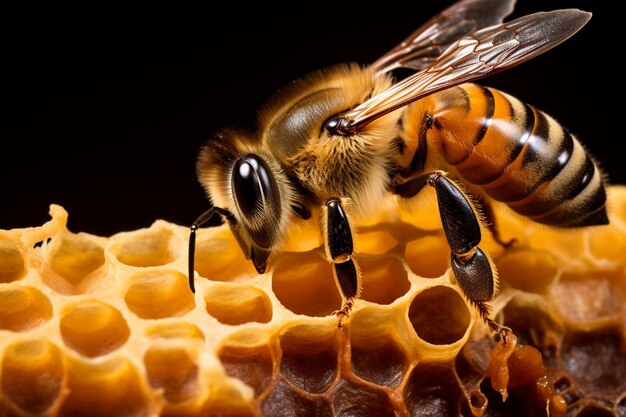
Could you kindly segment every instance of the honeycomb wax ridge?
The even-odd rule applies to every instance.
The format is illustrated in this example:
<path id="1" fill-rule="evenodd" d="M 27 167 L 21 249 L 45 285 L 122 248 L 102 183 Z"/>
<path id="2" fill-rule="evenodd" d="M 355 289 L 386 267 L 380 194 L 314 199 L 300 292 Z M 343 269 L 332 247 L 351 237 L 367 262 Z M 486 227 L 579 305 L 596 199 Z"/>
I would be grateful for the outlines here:
<path id="1" fill-rule="evenodd" d="M 626 411 L 626 255 L 626 186 L 609 187 L 610 226 L 564 232 L 533 224 L 503 208 L 495 212 L 503 239 L 517 239 L 512 247 L 504 249 L 485 231 L 481 248 L 490 255 L 499 272 L 499 293 L 492 303 L 495 317 L 514 331 L 518 343 L 500 349 L 456 284 L 449 268 L 449 251 L 432 207 L 424 207 L 423 214 L 400 213 L 392 203 L 359 227 L 355 252 L 363 271 L 363 291 L 343 329 L 332 314 L 342 303 L 316 228 L 300 227 L 289 238 L 282 253 L 272 255 L 267 274 L 258 275 L 225 226 L 198 230 L 196 294 L 189 292 L 186 278 L 188 229 L 159 219 L 147 228 L 103 237 L 67 231 L 67 213 L 61 206 L 51 205 L 51 220 L 39 227 L 0 231 L 0 416 L 162 415 L 243 416 L 446 415 L 475 416 L 514 412 L 518 415 L 545 415 L 548 405 L 552 415 L 584 416 L 593 415 L 622 416 Z M 507 400 L 494 387 L 493 362 L 507 368 Z"/>

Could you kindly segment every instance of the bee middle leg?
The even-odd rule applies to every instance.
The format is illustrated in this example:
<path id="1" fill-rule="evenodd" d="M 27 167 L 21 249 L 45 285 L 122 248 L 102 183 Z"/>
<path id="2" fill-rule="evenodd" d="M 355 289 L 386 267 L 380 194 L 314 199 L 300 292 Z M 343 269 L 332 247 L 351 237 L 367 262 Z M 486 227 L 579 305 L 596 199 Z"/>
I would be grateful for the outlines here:
<path id="1" fill-rule="evenodd" d="M 338 287 L 341 293 L 343 301 L 341 309 L 334 312 L 338 319 L 338 327 L 342 326 L 343 319 L 349 317 L 354 300 L 360 296 L 361 290 L 361 274 L 358 265 L 352 257 L 353 253 L 353 237 L 348 218 L 339 198 L 330 198 L 322 208 L 322 221 L 326 254 L 328 259 L 333 264 L 333 273 Z"/>
<path id="2" fill-rule="evenodd" d="M 395 185 L 394 192 L 401 197 L 406 198 L 414 197 L 418 193 L 427 185 L 435 189 L 437 197 L 439 211 L 445 235 L 451 250 L 451 265 L 458 284 L 467 298 L 475 307 L 481 317 L 492 331 L 502 334 L 508 330 L 490 318 L 490 307 L 488 303 L 495 296 L 496 280 L 491 263 L 485 254 L 478 246 L 481 240 L 481 231 L 479 221 L 474 208 L 463 191 L 440 170 L 411 179 L 403 184 Z"/>

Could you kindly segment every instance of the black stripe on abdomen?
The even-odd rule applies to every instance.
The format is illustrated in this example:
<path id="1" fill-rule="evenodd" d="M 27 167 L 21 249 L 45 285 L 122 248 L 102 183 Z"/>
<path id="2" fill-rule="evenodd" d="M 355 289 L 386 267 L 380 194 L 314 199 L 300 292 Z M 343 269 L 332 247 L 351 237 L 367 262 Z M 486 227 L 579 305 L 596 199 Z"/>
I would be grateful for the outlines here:
<path id="1" fill-rule="evenodd" d="M 495 100 L 492 92 L 487 88 L 483 86 L 479 86 L 484 97 L 485 101 L 485 116 L 474 138 L 473 142 L 474 146 L 475 146 L 482 141 L 491 125 L 495 111 Z"/>

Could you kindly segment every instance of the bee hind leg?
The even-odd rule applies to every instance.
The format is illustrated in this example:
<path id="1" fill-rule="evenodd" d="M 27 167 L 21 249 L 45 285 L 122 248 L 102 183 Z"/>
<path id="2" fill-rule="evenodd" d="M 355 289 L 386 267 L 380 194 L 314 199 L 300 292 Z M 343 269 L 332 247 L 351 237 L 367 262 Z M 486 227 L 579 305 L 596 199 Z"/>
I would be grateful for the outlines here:
<path id="1" fill-rule="evenodd" d="M 442 172 L 438 171 L 419 176 L 395 187 L 394 192 L 403 198 L 412 198 L 427 185 L 434 188 L 436 192 L 439 211 L 445 235 L 451 250 L 451 263 L 453 272 L 459 286 L 466 297 L 476 309 L 482 319 L 492 331 L 502 335 L 506 332 L 506 327 L 500 325 L 490 318 L 490 308 L 489 303 L 495 294 L 496 288 L 496 278 L 490 260 L 478 246 L 481 240 L 481 229 L 476 211 L 462 190 Z"/>
<path id="2" fill-rule="evenodd" d="M 322 210 L 325 248 L 328 260 L 332 263 L 335 280 L 343 299 L 342 308 L 332 313 L 338 317 L 338 327 L 342 327 L 343 320 L 349 316 L 355 299 L 359 297 L 361 292 L 361 276 L 360 269 L 353 258 L 353 237 L 348 218 L 339 198 L 332 198 L 327 201 Z"/>

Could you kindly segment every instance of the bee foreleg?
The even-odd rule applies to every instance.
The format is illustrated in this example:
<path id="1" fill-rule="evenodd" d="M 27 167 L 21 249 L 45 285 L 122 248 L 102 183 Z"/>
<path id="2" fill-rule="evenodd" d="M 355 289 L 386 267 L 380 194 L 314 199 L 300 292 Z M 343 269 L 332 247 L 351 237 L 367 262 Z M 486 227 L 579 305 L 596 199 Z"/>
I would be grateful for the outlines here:
<path id="1" fill-rule="evenodd" d="M 192 292 L 195 293 L 194 278 L 195 253 L 196 237 L 196 232 L 198 228 L 212 219 L 216 213 L 230 223 L 235 222 L 236 225 L 236 220 L 232 214 L 228 210 L 218 207 L 211 207 L 199 216 L 190 227 L 190 232 L 188 254 L 188 273 L 189 285 Z"/>
<path id="2" fill-rule="evenodd" d="M 348 218 L 339 198 L 331 198 L 326 203 L 322 211 L 322 221 L 324 233 L 325 248 L 327 257 L 333 265 L 333 272 L 338 288 L 342 294 L 343 300 L 342 308 L 335 312 L 339 320 L 337 326 L 342 327 L 342 320 L 350 314 L 354 299 L 359 297 L 361 292 L 361 276 L 359 267 L 352 257 L 353 251 L 353 237 Z"/>

